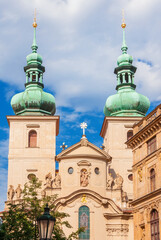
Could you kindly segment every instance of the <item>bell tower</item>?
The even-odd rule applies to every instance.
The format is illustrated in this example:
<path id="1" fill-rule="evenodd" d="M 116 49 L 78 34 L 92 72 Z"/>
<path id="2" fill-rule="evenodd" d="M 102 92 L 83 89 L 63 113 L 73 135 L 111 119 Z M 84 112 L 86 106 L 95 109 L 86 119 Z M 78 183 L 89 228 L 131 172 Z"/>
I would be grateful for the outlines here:
<path id="1" fill-rule="evenodd" d="M 105 149 L 112 158 L 112 162 L 108 169 L 109 172 L 114 179 L 116 178 L 116 174 L 118 173 L 122 176 L 124 180 L 123 185 L 123 189 L 127 194 L 129 200 L 133 199 L 132 165 L 133 161 L 132 153 L 131 149 L 127 148 L 126 142 L 133 134 L 133 125 L 142 119 L 145 115 L 150 105 L 149 99 L 145 96 L 136 92 L 135 90 L 136 86 L 134 83 L 134 75 L 136 71 L 136 67 L 132 65 L 133 59 L 127 52 L 128 47 L 127 47 L 125 39 L 125 30 L 126 26 L 125 21 L 123 15 L 123 21 L 121 26 L 123 31 L 123 41 L 121 49 L 123 53 L 118 58 L 117 62 L 117 66 L 114 71 L 117 77 L 117 85 L 116 87 L 117 93 L 107 98 L 104 108 L 104 112 L 105 116 L 100 135 L 104 138 L 104 145 Z"/>
<path id="2" fill-rule="evenodd" d="M 27 56 L 27 64 L 24 68 L 26 76 L 25 90 L 24 91 L 13 96 L 11 100 L 11 105 L 16 116 L 6 116 L 10 127 L 9 144 L 8 167 L 8 189 L 13 189 L 13 193 L 14 193 L 19 184 L 23 190 L 23 185 L 34 176 L 38 177 L 44 185 L 45 177 L 49 172 L 53 178 L 55 175 L 55 165 L 56 143 L 56 137 L 59 132 L 59 116 L 54 116 L 56 109 L 55 100 L 54 96 L 47 92 L 43 91 L 44 86 L 43 81 L 43 75 L 45 71 L 45 67 L 42 64 L 42 57 L 37 52 L 38 47 L 36 43 L 36 29 L 37 27 L 36 18 L 34 18 L 33 29 L 34 27 L 34 35 L 32 47 L 32 53 Z M 16 200 L 16 194 L 11 194 L 9 200 Z"/>

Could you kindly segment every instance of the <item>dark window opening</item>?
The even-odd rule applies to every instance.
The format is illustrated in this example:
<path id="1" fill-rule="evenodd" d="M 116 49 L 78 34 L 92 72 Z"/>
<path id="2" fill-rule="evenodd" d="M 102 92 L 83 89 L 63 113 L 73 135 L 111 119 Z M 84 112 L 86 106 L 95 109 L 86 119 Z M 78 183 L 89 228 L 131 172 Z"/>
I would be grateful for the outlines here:
<path id="1" fill-rule="evenodd" d="M 122 85 L 123 82 L 123 78 L 121 73 L 120 75 L 120 82 Z"/>
<path id="2" fill-rule="evenodd" d="M 153 153 L 156 149 L 156 136 L 152 138 L 147 142 L 147 148 L 148 154 L 149 154 Z"/>
<path id="3" fill-rule="evenodd" d="M 151 240 L 160 240 L 159 227 L 159 216 L 157 210 L 153 209 L 151 212 L 151 218 L 150 222 L 151 228 Z"/>
<path id="4" fill-rule="evenodd" d="M 127 84 L 128 82 L 128 73 L 125 74 L 125 80 Z"/>
<path id="5" fill-rule="evenodd" d="M 133 131 L 131 130 L 130 129 L 127 133 L 127 140 L 129 140 L 133 135 Z"/>

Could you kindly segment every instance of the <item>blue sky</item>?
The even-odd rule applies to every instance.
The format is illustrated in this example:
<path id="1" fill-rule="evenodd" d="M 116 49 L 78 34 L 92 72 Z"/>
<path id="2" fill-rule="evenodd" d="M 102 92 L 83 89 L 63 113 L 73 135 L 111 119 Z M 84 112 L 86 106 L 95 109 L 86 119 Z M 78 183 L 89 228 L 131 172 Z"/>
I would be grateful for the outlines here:
<path id="1" fill-rule="evenodd" d="M 102 145 L 102 139 L 99 135 L 104 118 L 103 109 L 106 100 L 108 96 L 115 93 L 116 77 L 113 72 L 117 64 L 117 59 L 121 52 L 120 48 L 122 44 L 121 13 L 123 7 L 125 10 L 125 18 L 127 26 L 126 31 L 126 40 L 128 47 L 128 53 L 132 55 L 134 60 L 133 64 L 138 68 L 135 77 L 136 90 L 145 95 L 150 99 L 151 103 L 150 111 L 161 101 L 161 66 L 160 62 L 161 56 L 161 30 L 160 26 L 161 18 L 161 0 L 155 0 L 87 0 L 35 0 L 31 1 L 19 0 L 0 0 L 0 101 L 1 110 L 0 121 L 0 210 L 3 210 L 3 203 L 6 198 L 7 174 L 7 162 L 9 130 L 6 115 L 10 115 L 14 114 L 10 104 L 10 100 L 13 95 L 18 92 L 24 90 L 25 76 L 23 68 L 26 64 L 26 56 L 31 52 L 31 48 L 33 37 L 33 29 L 32 25 L 34 9 L 37 8 L 37 21 L 38 23 L 37 34 L 38 53 L 42 55 L 45 68 L 44 79 L 45 90 L 53 94 L 56 98 L 57 110 L 56 115 L 60 115 L 60 130 L 57 139 L 57 154 L 61 151 L 60 146 L 64 141 L 69 147 L 80 140 L 82 133 L 80 126 L 81 122 L 86 121 L 88 125 L 87 134 L 87 139 L 98 146 Z"/>

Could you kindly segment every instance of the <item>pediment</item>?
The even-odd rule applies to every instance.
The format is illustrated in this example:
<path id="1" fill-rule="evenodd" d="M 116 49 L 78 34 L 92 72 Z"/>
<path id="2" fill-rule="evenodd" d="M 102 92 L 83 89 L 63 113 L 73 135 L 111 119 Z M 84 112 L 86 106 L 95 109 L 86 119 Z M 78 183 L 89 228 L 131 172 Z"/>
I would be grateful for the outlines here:
<path id="1" fill-rule="evenodd" d="M 56 160 L 59 161 L 62 159 L 71 158 L 93 158 L 100 159 L 104 160 L 111 161 L 111 157 L 108 153 L 103 150 L 99 148 L 95 145 L 91 143 L 85 138 L 86 139 L 81 139 L 81 141 L 64 150 L 56 156 Z M 89 164 L 88 161 L 84 160 L 83 160 L 78 163 L 78 164 L 83 165 Z"/>

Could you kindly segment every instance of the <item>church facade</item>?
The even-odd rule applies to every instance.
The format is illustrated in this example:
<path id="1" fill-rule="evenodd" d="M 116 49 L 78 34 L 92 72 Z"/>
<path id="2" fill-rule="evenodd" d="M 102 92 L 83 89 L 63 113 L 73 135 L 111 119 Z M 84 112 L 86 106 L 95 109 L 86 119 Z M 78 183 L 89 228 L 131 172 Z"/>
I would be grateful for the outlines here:
<path id="1" fill-rule="evenodd" d="M 10 103 L 16 115 L 7 117 L 10 129 L 8 165 L 8 197 L 6 204 L 11 201 L 20 201 L 23 185 L 34 176 L 38 177 L 42 181 L 43 187 L 41 195 L 50 195 L 57 194 L 58 198 L 55 202 L 57 210 L 69 213 L 70 216 L 68 220 L 73 227 L 72 231 L 82 226 L 86 227 L 86 231 L 80 235 L 80 239 L 93 240 L 105 239 L 109 240 L 124 240 L 133 239 L 133 216 L 131 206 L 133 198 L 132 150 L 124 143 L 133 135 L 133 125 L 141 120 L 145 115 L 149 107 L 149 100 L 144 96 L 135 92 L 134 75 L 137 68 L 132 65 L 133 59 L 127 52 L 127 46 L 125 40 L 125 30 L 126 24 L 122 23 L 123 33 L 123 38 L 122 53 L 117 62 L 118 66 L 116 67 L 114 72 L 117 78 L 116 94 L 108 98 L 105 104 L 104 111 L 105 116 L 101 131 L 101 135 L 104 141 L 102 149 L 89 142 L 85 135 L 85 131 L 80 141 L 67 149 L 64 146 L 61 153 L 56 156 L 56 137 L 59 132 L 59 116 L 54 115 L 56 110 L 55 99 L 51 94 L 44 92 L 43 75 L 46 69 L 42 65 L 42 57 L 37 53 L 36 34 L 36 29 L 37 25 L 34 21 L 34 38 L 32 48 L 32 53 L 27 56 L 27 65 L 24 69 L 26 77 L 25 91 L 14 95 Z M 59 172 L 56 174 L 55 165 L 56 159 L 59 163 Z M 64 229 L 67 236 L 71 230 Z M 82 127 L 85 130 L 85 125 L 83 122 Z"/>

